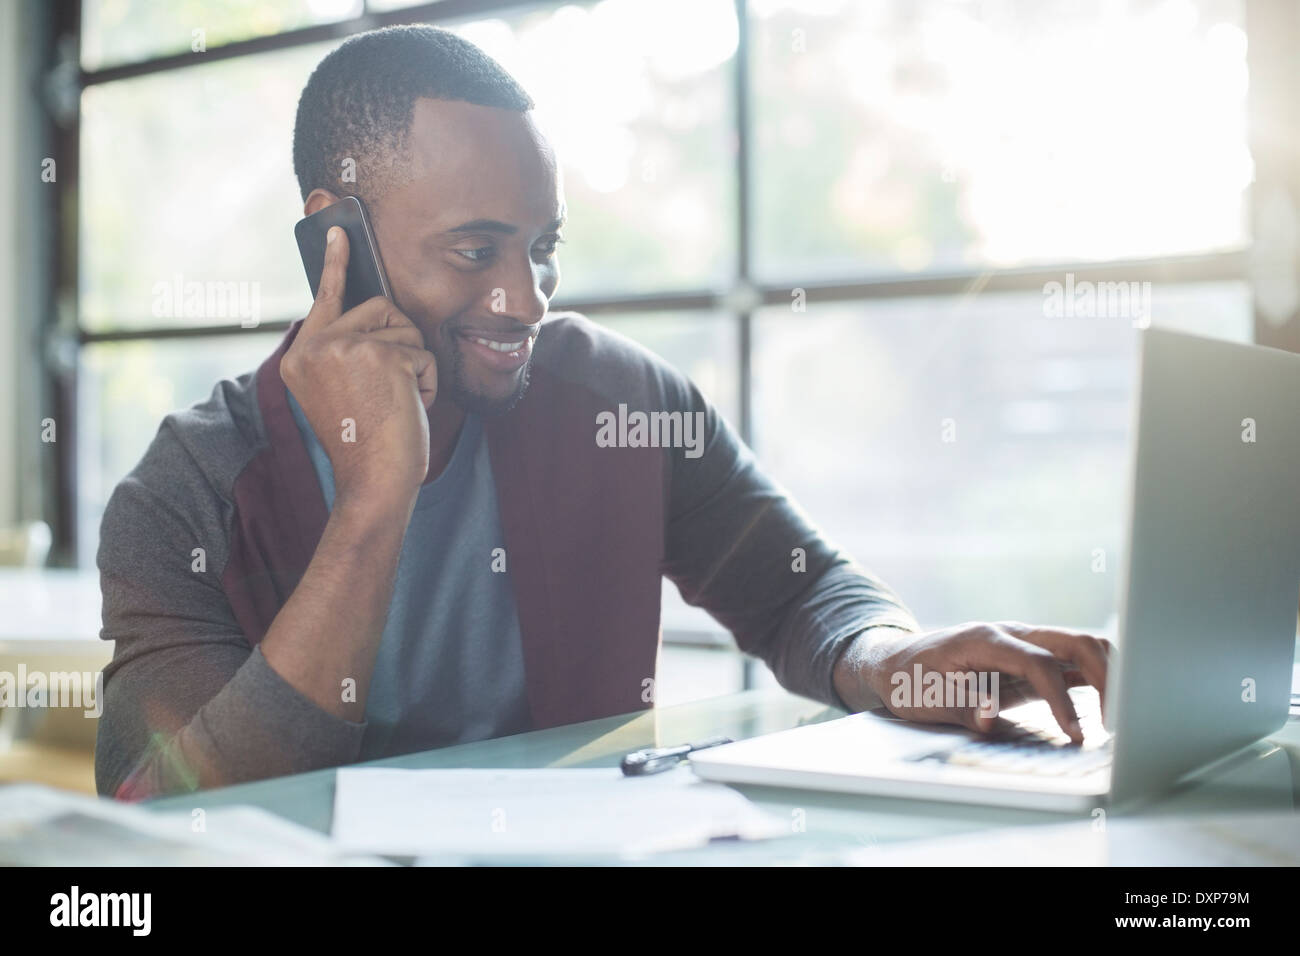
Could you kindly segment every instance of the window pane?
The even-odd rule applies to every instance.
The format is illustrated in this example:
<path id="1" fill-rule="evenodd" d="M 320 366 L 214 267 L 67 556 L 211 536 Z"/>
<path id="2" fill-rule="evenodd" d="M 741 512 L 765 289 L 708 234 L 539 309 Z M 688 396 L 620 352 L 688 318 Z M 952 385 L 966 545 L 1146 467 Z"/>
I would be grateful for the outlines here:
<path id="1" fill-rule="evenodd" d="M 252 332 L 238 335 L 190 340 L 148 341 L 85 345 L 80 352 L 77 436 L 79 564 L 94 566 L 100 520 L 113 487 L 139 462 L 166 414 L 208 398 L 217 382 L 255 369 L 277 346 L 280 335 Z"/>
<path id="2" fill-rule="evenodd" d="M 219 3 L 169 0 L 82 0 L 81 66 L 89 71 L 186 52 L 202 57 L 196 46 L 208 49 L 232 42 L 266 36 L 319 23 L 335 22 L 361 14 L 362 0 L 223 0 Z"/>
<path id="3" fill-rule="evenodd" d="M 916 298 L 810 307 L 805 315 L 769 309 L 756 320 L 754 379 L 758 456 L 835 542 L 895 587 L 925 625 L 1003 618 L 1099 628 L 1113 615 L 1127 503 L 1128 453 L 1136 332 L 1128 318 L 1052 318 L 1045 315 L 1043 295 L 1029 292 L 984 295 L 969 299 Z M 1250 304 L 1245 284 L 1229 283 L 1152 289 L 1152 322 L 1237 340 L 1250 339 Z M 1106 571 L 1093 573 L 1094 549 L 1103 549 Z"/>
<path id="4" fill-rule="evenodd" d="M 648 348 L 692 380 L 706 398 L 734 428 L 738 425 L 739 395 L 738 354 L 738 334 L 735 318 L 722 313 L 703 311 L 681 311 L 600 315 L 591 318 Z"/>
<path id="5" fill-rule="evenodd" d="M 656 672 L 654 700 L 656 707 L 665 707 L 738 692 L 742 689 L 742 656 L 736 651 L 705 649 L 677 646 L 665 643 L 661 648 Z"/>
<path id="6" fill-rule="evenodd" d="M 240 324 L 251 314 L 265 321 L 302 317 L 310 306 L 310 295 L 292 231 L 303 209 L 292 167 L 291 141 L 296 102 L 307 77 L 330 45 L 316 45 L 91 87 L 82 96 L 80 303 L 83 326 L 95 330 L 123 327 Z M 238 299 L 216 297 L 232 283 L 241 294 Z M 189 296 L 190 283 L 202 283 L 203 296 Z"/>
<path id="7" fill-rule="evenodd" d="M 1254 174 L 1246 136 L 1246 45 L 1240 0 L 1119 0 L 1102 4 L 1060 0 L 849 2 L 841 0 L 754 0 L 755 250 L 757 272 L 776 281 L 1190 253 L 1236 246 L 1247 240 L 1245 191 Z"/>
<path id="8" fill-rule="evenodd" d="M 557 9 L 449 26 L 488 52 L 518 79 L 537 103 L 536 119 L 558 151 L 570 218 L 561 258 L 561 296 L 721 285 L 734 265 L 735 180 L 729 76 L 738 34 L 732 0 L 607 0 L 590 7 L 567 4 Z"/>

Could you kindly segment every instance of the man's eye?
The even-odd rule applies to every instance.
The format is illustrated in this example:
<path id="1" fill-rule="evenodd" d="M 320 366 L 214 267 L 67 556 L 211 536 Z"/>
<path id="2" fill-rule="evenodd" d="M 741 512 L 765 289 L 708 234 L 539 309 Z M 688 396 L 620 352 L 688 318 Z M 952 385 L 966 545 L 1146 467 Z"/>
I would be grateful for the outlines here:
<path id="1" fill-rule="evenodd" d="M 538 249 L 544 256 L 548 258 L 556 252 L 558 244 L 566 242 L 561 236 L 556 235 L 543 240 L 538 245 Z"/>
<path id="2" fill-rule="evenodd" d="M 487 246 L 473 249 L 458 249 L 454 250 L 458 254 L 472 261 L 485 261 L 490 258 L 494 251 L 493 247 Z"/>

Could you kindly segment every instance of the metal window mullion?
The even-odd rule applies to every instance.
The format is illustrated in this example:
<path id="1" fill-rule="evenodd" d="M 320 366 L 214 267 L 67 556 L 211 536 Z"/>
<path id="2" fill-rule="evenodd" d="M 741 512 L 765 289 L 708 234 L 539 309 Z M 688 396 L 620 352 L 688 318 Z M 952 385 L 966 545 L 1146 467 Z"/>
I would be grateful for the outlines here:
<path id="1" fill-rule="evenodd" d="M 77 565 L 78 485 L 77 430 L 78 365 L 75 344 L 68 340 L 78 323 L 79 298 L 80 158 L 80 108 L 60 122 L 54 111 L 58 108 L 56 84 L 49 81 L 62 56 L 72 65 L 80 62 L 81 6 L 78 2 L 50 6 L 45 61 L 40 65 L 45 79 L 46 120 L 60 185 L 50 198 L 52 215 L 49 242 L 51 295 L 42 333 L 42 376 L 56 423 L 58 440 L 51 443 L 55 494 L 52 511 L 48 502 L 44 508 L 53 519 L 52 565 Z"/>
<path id="2" fill-rule="evenodd" d="M 744 298 L 752 287 L 751 210 L 751 154 L 749 49 L 751 37 L 747 0 L 735 0 L 737 23 L 737 41 L 733 74 L 733 116 L 736 156 L 736 264 L 733 288 L 739 305 L 736 312 L 738 360 L 738 427 L 741 439 L 752 447 L 754 443 L 752 392 L 752 366 L 753 322 L 752 307 Z M 751 690 L 755 685 L 755 658 L 741 654 L 741 690 Z"/>

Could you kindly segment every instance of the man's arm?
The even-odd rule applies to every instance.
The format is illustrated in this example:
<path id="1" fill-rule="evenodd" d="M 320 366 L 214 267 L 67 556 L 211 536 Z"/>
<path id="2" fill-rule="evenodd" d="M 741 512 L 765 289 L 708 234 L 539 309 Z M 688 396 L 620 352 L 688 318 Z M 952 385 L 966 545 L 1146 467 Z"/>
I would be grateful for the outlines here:
<path id="1" fill-rule="evenodd" d="M 671 374 L 666 378 L 668 403 L 687 414 L 703 413 L 704 437 L 700 456 L 689 459 L 682 449 L 672 449 L 664 573 L 676 584 L 687 602 L 704 608 L 733 633 L 741 650 L 764 659 L 784 688 L 837 707 L 845 707 L 833 681 L 837 661 L 865 630 L 882 627 L 912 633 L 920 627 L 904 604 L 883 582 L 830 545 L 781 488 L 764 473 L 728 425 L 686 379 Z"/>
<path id="2" fill-rule="evenodd" d="M 342 705 L 337 683 L 328 699 L 314 700 L 269 663 L 262 646 L 251 650 L 213 573 L 192 571 L 188 544 L 203 538 L 160 496 L 133 475 L 117 488 L 104 518 L 99 559 L 104 600 L 104 638 L 116 641 L 114 659 L 107 669 L 96 751 L 97 787 L 102 794 L 133 800 L 337 765 L 357 760 L 366 726 L 357 705 Z M 296 607 L 282 609 L 271 629 L 283 636 L 292 631 L 323 640 L 345 638 L 359 654 L 381 630 L 392 580 L 377 533 L 353 533 L 351 520 L 333 515 L 296 596 Z M 325 582 L 339 578 L 349 583 L 330 594 Z M 331 612 L 338 615 L 343 627 L 321 625 Z"/>
<path id="3" fill-rule="evenodd" d="M 209 787 L 355 760 L 364 728 L 365 703 L 406 529 L 430 457 L 426 408 L 436 397 L 436 365 L 413 324 L 387 299 L 377 298 L 342 313 L 348 240 L 337 227 L 330 234 L 318 297 L 280 367 L 331 458 L 336 480 L 335 506 L 303 577 L 254 652 L 243 637 L 213 575 L 189 573 L 188 550 L 203 533 L 188 522 L 184 505 L 168 499 L 171 487 L 182 483 L 189 464 L 181 452 L 150 473 L 157 489 L 133 475 L 116 490 L 102 528 L 100 558 L 104 599 L 104 638 L 117 641 L 114 660 L 106 671 L 105 704 L 97 765 L 98 789 L 132 799 L 180 789 Z M 343 443 L 338 424 L 350 418 L 357 440 Z"/>

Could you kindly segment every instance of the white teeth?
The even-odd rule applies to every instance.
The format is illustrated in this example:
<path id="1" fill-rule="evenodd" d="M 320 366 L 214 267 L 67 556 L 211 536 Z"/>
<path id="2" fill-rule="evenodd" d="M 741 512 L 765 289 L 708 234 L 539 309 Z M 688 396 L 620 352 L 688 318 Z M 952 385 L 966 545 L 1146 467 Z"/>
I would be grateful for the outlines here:
<path id="1" fill-rule="evenodd" d="M 493 341 L 478 337 L 470 336 L 471 340 L 499 352 L 506 353 L 511 353 L 517 351 L 522 348 L 526 340 L 522 340 L 514 343 L 502 343 Z"/>

